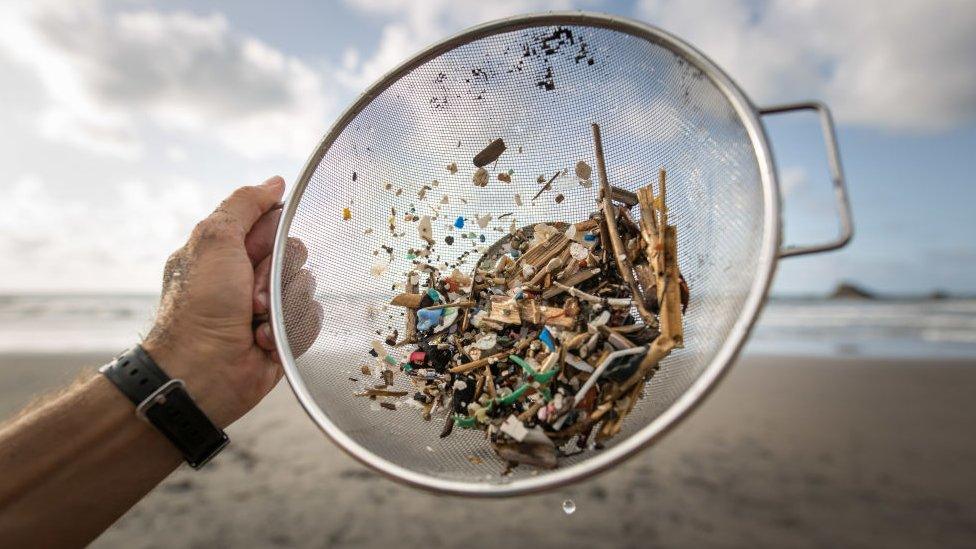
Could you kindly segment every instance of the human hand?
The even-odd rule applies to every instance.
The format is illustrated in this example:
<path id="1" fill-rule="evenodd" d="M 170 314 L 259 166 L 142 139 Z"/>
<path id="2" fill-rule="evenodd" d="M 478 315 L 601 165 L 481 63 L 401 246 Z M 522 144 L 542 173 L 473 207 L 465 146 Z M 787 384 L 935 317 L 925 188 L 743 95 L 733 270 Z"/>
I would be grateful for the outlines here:
<path id="1" fill-rule="evenodd" d="M 279 381 L 283 373 L 270 325 L 265 321 L 269 304 L 268 287 L 272 249 L 280 211 L 272 209 L 284 193 L 284 180 L 275 176 L 260 185 L 239 188 L 210 215 L 196 226 L 186 244 L 169 257 L 164 271 L 162 297 L 155 324 L 142 346 L 170 377 L 183 379 L 190 394 L 205 413 L 220 427 L 225 427 L 256 405 Z M 318 334 L 323 310 L 313 297 L 315 280 L 303 266 L 308 252 L 299 240 L 289 238 L 286 250 L 288 271 L 283 273 L 284 299 L 303 301 L 308 334 Z M 315 336 L 292 343 L 294 356 L 305 353 Z"/>

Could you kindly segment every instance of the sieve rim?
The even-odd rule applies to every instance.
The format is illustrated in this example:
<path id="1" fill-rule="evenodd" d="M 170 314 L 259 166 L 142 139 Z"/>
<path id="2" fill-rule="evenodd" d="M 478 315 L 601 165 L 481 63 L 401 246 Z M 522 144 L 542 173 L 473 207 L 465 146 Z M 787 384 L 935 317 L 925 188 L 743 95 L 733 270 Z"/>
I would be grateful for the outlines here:
<path id="1" fill-rule="evenodd" d="M 606 470 L 654 443 L 691 414 L 722 379 L 743 346 L 764 304 L 776 267 L 781 236 L 779 188 L 772 154 L 758 111 L 738 85 L 711 59 L 680 38 L 659 28 L 624 17 L 582 11 L 554 11 L 503 18 L 472 27 L 428 47 L 393 69 L 369 87 L 343 112 L 310 156 L 289 195 L 279 221 L 272 258 L 271 289 L 271 318 L 275 340 L 290 387 L 304 410 L 329 439 L 350 456 L 390 479 L 432 492 L 475 497 L 505 497 L 546 491 L 588 478 Z M 763 195 L 763 230 L 755 277 L 738 318 L 716 354 L 691 386 L 659 416 L 621 442 L 581 462 L 540 475 L 501 483 L 473 482 L 444 479 L 405 468 L 368 450 L 339 429 L 316 403 L 301 376 L 285 335 L 281 286 L 282 260 L 289 230 L 299 202 L 319 163 L 346 126 L 375 98 L 406 73 L 441 54 L 457 47 L 494 34 L 535 26 L 564 24 L 586 26 L 620 31 L 665 47 L 703 72 L 732 106 L 746 130 L 757 160 Z"/>

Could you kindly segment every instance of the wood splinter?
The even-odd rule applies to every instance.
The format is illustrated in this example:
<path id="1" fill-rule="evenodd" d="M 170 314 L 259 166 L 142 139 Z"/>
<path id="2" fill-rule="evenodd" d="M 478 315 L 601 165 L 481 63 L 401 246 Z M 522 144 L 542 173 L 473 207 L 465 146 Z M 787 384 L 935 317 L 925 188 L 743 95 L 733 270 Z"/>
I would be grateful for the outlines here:
<path id="1" fill-rule="evenodd" d="M 655 277 L 658 302 L 660 306 L 660 327 L 662 336 L 667 336 L 674 344 L 675 348 L 683 348 L 682 312 L 683 308 L 681 293 L 683 282 L 677 266 L 676 227 L 668 224 L 668 215 L 666 203 L 666 171 L 662 168 L 659 173 L 659 195 L 655 197 L 651 186 L 642 187 L 637 193 L 641 209 L 641 234 L 645 244 L 645 250 Z"/>
<path id="2" fill-rule="evenodd" d="M 650 324 L 654 321 L 654 316 L 647 307 L 633 273 L 633 269 L 627 257 L 626 250 L 620 236 L 616 222 L 616 209 L 613 204 L 612 193 L 608 180 L 599 124 L 593 123 L 592 128 L 601 189 L 600 195 L 604 221 L 618 268 L 622 277 L 631 290 L 635 306 L 645 323 Z"/>

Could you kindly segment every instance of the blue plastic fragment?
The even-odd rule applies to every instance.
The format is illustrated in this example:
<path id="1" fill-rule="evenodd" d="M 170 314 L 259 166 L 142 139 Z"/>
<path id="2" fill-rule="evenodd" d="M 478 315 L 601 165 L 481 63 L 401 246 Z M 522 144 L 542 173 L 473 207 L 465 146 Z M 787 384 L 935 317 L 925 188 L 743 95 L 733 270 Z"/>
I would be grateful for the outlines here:
<path id="1" fill-rule="evenodd" d="M 511 257 L 517 259 L 521 254 L 519 250 L 515 249 L 514 249 L 510 251 L 510 253 Z"/>
<path id="2" fill-rule="evenodd" d="M 584 235 L 584 240 L 590 242 L 592 242 L 596 240 L 596 236 L 597 235 L 588 233 Z"/>
<path id="3" fill-rule="evenodd" d="M 435 289 L 430 287 L 427 291 L 427 295 L 433 300 L 436 302 L 440 302 L 443 298 L 441 294 Z"/>
<path id="4" fill-rule="evenodd" d="M 549 328 L 543 328 L 538 337 L 548 348 L 550 352 L 554 351 L 555 347 L 552 335 L 548 329 Z"/>
<path id="5" fill-rule="evenodd" d="M 464 227 L 464 220 L 463 216 L 458 216 L 454 223 L 454 227 L 460 229 Z"/>
<path id="6" fill-rule="evenodd" d="M 426 331 L 439 323 L 443 309 L 419 309 L 417 312 L 418 319 L 417 328 L 420 331 Z"/>

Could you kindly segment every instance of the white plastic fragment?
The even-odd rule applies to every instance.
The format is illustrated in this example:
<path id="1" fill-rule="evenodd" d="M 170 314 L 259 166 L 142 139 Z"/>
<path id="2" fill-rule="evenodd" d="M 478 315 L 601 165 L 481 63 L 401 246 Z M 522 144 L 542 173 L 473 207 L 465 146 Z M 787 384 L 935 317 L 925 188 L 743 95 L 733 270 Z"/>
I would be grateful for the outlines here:
<path id="1" fill-rule="evenodd" d="M 545 223 L 537 223 L 533 229 L 533 237 L 529 247 L 533 247 L 547 241 L 559 231 L 554 227 Z"/>
<path id="2" fill-rule="evenodd" d="M 386 271 L 388 267 L 388 263 L 385 261 L 378 261 L 371 266 L 370 272 L 373 277 L 381 277 Z"/>
<path id="3" fill-rule="evenodd" d="M 442 204 L 449 204 L 450 200 L 449 196 L 446 193 L 442 198 L 440 202 Z"/>
<path id="4" fill-rule="evenodd" d="M 581 371 L 586 372 L 592 372 L 594 369 L 590 364 L 571 353 L 566 353 L 564 358 L 565 362 L 574 368 Z"/>
<path id="5" fill-rule="evenodd" d="M 577 242 L 571 243 L 569 248 L 570 254 L 573 258 L 579 261 L 585 260 L 589 256 L 589 252 L 587 248 L 581 244 Z"/>
<path id="6" fill-rule="evenodd" d="M 589 326 L 593 327 L 597 327 L 605 325 L 609 321 L 611 314 L 609 310 L 604 310 L 594 320 L 590 321 Z"/>
<path id="7" fill-rule="evenodd" d="M 455 307 L 450 307 L 445 309 L 440 321 L 439 325 L 434 328 L 434 333 L 439 333 L 448 329 L 457 319 L 459 315 L 459 310 Z"/>
<path id="8" fill-rule="evenodd" d="M 489 314 L 484 310 L 482 310 L 471 316 L 470 321 L 472 326 L 477 328 L 481 327 L 481 323 Z"/>
<path id="9" fill-rule="evenodd" d="M 500 426 L 500 431 L 517 441 L 521 442 L 525 439 L 529 432 L 521 421 L 513 414 L 509 416 Z"/>
<path id="10" fill-rule="evenodd" d="M 481 336 L 474 342 L 473 346 L 478 349 L 487 351 L 495 347 L 497 343 L 497 336 L 494 332 L 490 332 Z"/>
<path id="11" fill-rule="evenodd" d="M 513 198 L 514 198 L 514 202 L 516 206 L 522 206 L 523 203 L 521 197 L 519 193 L 516 193 Z"/>
<path id="12" fill-rule="evenodd" d="M 531 429 L 526 429 L 526 434 L 520 442 L 523 442 L 542 445 L 551 447 L 555 445 L 546 434 L 544 430 L 539 426 L 537 425 Z"/>
<path id="13" fill-rule="evenodd" d="M 373 350 L 377 353 L 379 359 L 385 358 L 388 354 L 388 353 L 384 345 L 380 340 L 374 339 L 372 342 L 372 346 Z"/>
<path id="14" fill-rule="evenodd" d="M 631 355 L 645 353 L 647 352 L 647 347 L 642 346 L 633 348 L 615 351 L 607 355 L 596 368 L 594 372 L 581 387 L 574 398 L 576 402 L 585 397 L 586 393 L 592 388 L 603 373 L 612 362 L 618 358 Z"/>
<path id="15" fill-rule="evenodd" d="M 431 220 L 430 216 L 424 215 L 420 220 L 418 224 L 418 231 L 420 238 L 430 244 L 434 244 Z"/>
<path id="16" fill-rule="evenodd" d="M 476 219 L 477 223 L 480 228 L 486 228 L 492 219 L 492 214 L 487 214 L 485 215 L 476 215 Z"/>

